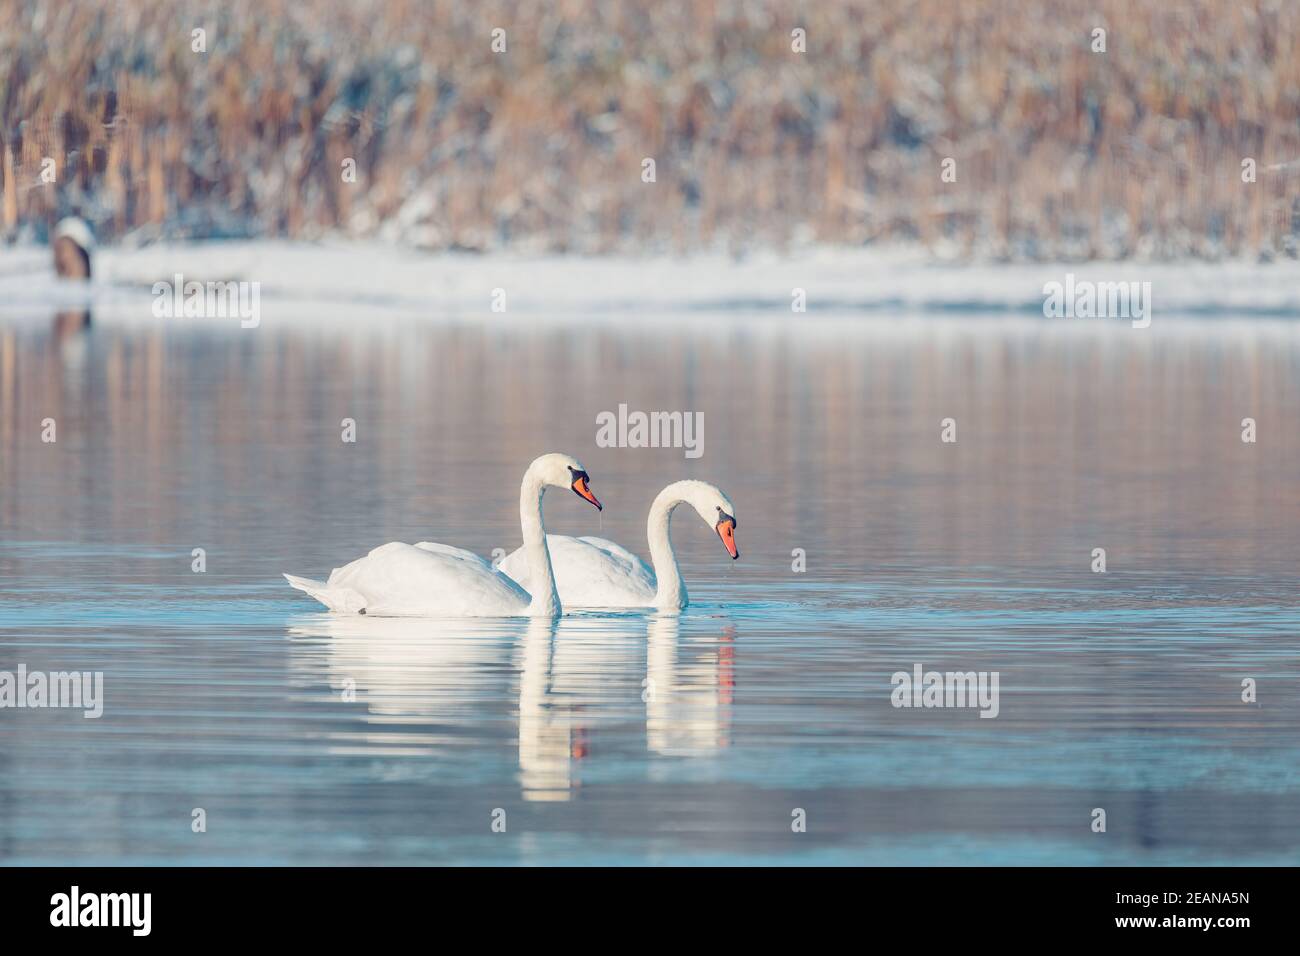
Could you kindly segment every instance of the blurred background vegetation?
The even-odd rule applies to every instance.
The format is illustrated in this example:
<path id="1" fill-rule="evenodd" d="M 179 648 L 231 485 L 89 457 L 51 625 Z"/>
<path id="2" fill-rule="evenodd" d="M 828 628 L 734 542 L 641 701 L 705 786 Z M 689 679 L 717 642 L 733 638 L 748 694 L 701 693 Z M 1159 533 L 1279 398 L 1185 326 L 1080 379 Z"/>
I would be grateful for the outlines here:
<path id="1" fill-rule="evenodd" d="M 791 3 L 774 0 L 560 0 L 531 4 L 493 0 L 235 0 L 195 3 L 167 0 L 0 0 L 0 235 L 41 239 L 63 214 L 83 214 L 103 237 L 376 236 L 422 247 L 580 252 L 730 250 L 808 243 L 916 242 L 944 255 L 984 258 L 1296 256 L 1300 230 L 1300 2 L 1290 0 L 877 0 Z M 957 182 L 939 181 L 943 158 L 956 159 Z M 40 180 L 45 157 L 56 160 L 57 186 Z M 656 159 L 657 183 L 641 182 L 645 157 Z M 491 51 L 491 31 L 506 29 L 506 53 Z M 792 51 L 793 29 L 807 30 L 807 53 Z M 1243 183 L 1241 162 L 1258 162 L 1257 183 Z M 1105 54 L 1090 49 L 1096 27 L 1107 30 Z M 206 30 L 206 54 L 190 49 L 195 28 Z M 340 169 L 354 158 L 359 181 L 345 182 Z"/>

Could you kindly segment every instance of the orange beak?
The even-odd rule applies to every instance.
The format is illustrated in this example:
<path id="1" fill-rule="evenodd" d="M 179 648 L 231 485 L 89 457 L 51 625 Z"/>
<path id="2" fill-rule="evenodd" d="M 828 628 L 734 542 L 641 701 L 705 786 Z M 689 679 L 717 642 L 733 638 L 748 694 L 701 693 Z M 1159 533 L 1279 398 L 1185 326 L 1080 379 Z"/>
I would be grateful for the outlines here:
<path id="1" fill-rule="evenodd" d="M 575 478 L 572 487 L 574 492 L 591 503 L 599 510 L 603 510 L 603 506 L 589 489 L 587 475 L 581 474 Z"/>
<path id="2" fill-rule="evenodd" d="M 735 519 L 725 518 L 718 522 L 716 529 L 729 554 L 733 560 L 737 559 L 739 556 L 734 537 L 735 533 Z"/>

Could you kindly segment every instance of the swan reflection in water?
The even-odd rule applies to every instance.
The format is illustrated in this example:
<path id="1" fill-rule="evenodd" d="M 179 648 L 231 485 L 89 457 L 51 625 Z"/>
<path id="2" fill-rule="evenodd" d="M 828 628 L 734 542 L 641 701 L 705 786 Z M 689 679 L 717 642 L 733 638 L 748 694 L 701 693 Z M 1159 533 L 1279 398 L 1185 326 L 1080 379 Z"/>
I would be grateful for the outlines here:
<path id="1" fill-rule="evenodd" d="M 337 752 L 413 756 L 445 753 L 450 747 L 484 741 L 486 729 L 498 724 L 490 704 L 510 692 L 499 680 L 511 665 L 517 673 L 518 780 L 524 800 L 565 801 L 580 787 L 583 763 L 598 758 L 593 742 L 606 729 L 611 735 L 631 722 L 644 720 L 646 748 L 651 754 L 675 757 L 704 757 L 728 746 L 734 677 L 734 628 L 682 639 L 678 615 L 509 619 L 441 619 L 385 618 L 354 615 L 315 615 L 290 627 L 300 681 L 312 687 L 326 682 L 339 706 L 365 708 L 365 732 L 341 731 L 332 745 Z"/>
<path id="2" fill-rule="evenodd" d="M 675 614 L 649 618 L 647 625 L 647 664 L 643 695 L 646 706 L 646 727 L 647 747 L 652 752 L 668 756 L 696 756 L 709 754 L 729 744 L 730 712 L 734 689 L 734 626 L 725 626 L 721 638 L 706 640 L 688 640 L 683 649 L 679 634 L 680 620 Z"/>

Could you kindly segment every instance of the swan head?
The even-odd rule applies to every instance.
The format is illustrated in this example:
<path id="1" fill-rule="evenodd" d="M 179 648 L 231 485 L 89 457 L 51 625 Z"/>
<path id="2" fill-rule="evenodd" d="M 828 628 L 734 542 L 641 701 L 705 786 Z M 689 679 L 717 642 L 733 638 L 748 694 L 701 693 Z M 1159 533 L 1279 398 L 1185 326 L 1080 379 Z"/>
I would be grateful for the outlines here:
<path id="1" fill-rule="evenodd" d="M 714 529 L 732 559 L 738 559 L 739 555 L 735 540 L 737 523 L 735 507 L 729 498 L 718 488 L 710 483 L 696 480 L 685 480 L 672 485 L 664 492 L 678 497 L 692 506 L 710 528 Z"/>
<path id="2" fill-rule="evenodd" d="M 600 511 L 604 508 L 590 489 L 590 478 L 584 467 L 576 458 L 562 453 L 551 453 L 537 458 L 530 466 L 529 470 L 546 486 L 569 488 L 576 494 L 588 501 Z"/>
<path id="3" fill-rule="evenodd" d="M 740 555 L 740 551 L 736 550 L 736 507 L 719 493 L 719 497 L 723 497 L 723 503 L 714 506 L 714 515 L 719 519 L 714 521 L 714 530 L 723 541 L 723 545 L 734 562 Z"/>

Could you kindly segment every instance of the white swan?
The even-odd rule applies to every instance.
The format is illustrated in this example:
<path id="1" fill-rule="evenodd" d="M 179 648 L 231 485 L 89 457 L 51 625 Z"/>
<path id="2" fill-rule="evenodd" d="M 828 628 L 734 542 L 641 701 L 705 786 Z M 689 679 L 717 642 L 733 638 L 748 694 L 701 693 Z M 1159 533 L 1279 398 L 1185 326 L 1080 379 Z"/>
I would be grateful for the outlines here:
<path id="1" fill-rule="evenodd" d="M 668 485 L 656 498 L 647 517 L 648 539 L 653 569 L 638 557 L 616 543 L 597 537 L 546 535 L 557 588 L 563 605 L 572 608 L 653 607 L 662 611 L 677 611 L 687 606 L 688 597 L 670 540 L 670 521 L 673 510 L 681 503 L 691 504 L 709 527 L 715 529 L 733 560 L 739 557 L 734 538 L 736 523 L 734 505 L 716 486 L 699 480 L 684 480 Z M 521 547 L 502 560 L 498 568 L 527 588 L 534 578 L 528 554 Z"/>
<path id="2" fill-rule="evenodd" d="M 532 584 L 527 590 L 474 553 L 439 543 L 421 542 L 413 546 L 396 541 L 376 548 L 366 556 L 332 571 L 326 583 L 284 574 L 292 586 L 309 594 L 335 612 L 387 616 L 558 616 L 563 610 L 557 593 L 543 524 L 542 497 L 547 486 L 569 488 L 601 510 L 601 505 L 589 488 L 589 476 L 581 464 L 571 456 L 553 453 L 536 458 L 526 470 L 520 489 L 520 514 L 524 544 L 518 552 Z"/>

